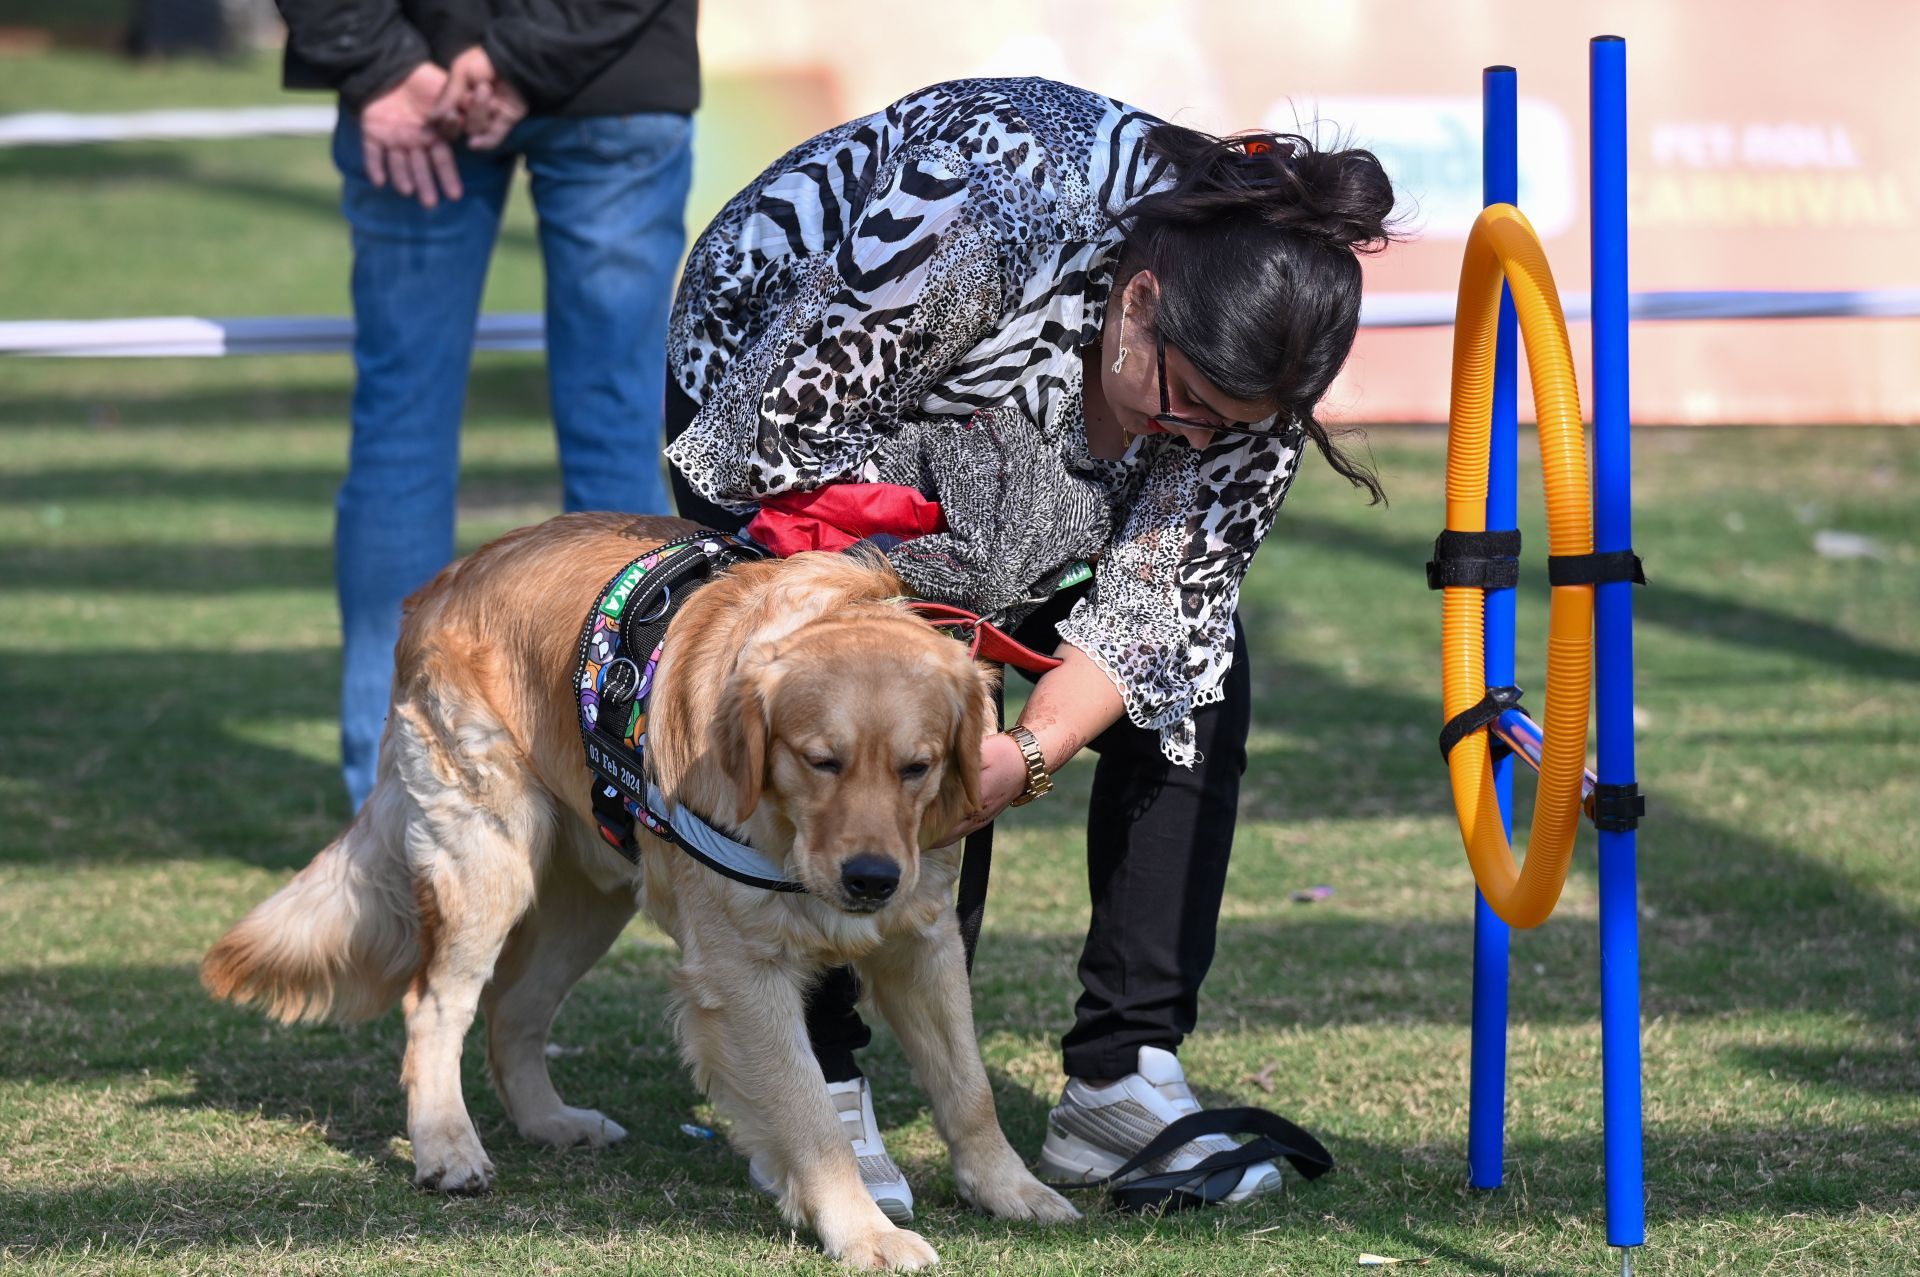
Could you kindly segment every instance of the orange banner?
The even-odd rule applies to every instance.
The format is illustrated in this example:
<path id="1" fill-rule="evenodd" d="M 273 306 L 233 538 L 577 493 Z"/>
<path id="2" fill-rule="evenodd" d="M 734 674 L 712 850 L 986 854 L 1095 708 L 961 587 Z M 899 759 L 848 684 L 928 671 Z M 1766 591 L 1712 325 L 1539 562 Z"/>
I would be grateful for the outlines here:
<path id="1" fill-rule="evenodd" d="M 1920 5 L 1884 0 L 1830 0 L 1812 11 L 1741 0 L 1660 0 L 1562 5 L 1499 0 L 1313 0 L 1256 4 L 981 0 L 958 19 L 950 7 L 709 0 L 702 43 L 714 71 L 749 76 L 776 70 L 832 87 L 774 125 L 762 163 L 809 131 L 877 107 L 924 83 L 971 74 L 1041 74 L 1085 85 L 1194 126 L 1224 132 L 1255 125 L 1336 135 L 1377 150 L 1398 185 L 1409 240 L 1367 263 L 1369 295 L 1453 291 L 1466 230 L 1480 205 L 1480 72 L 1491 63 L 1518 69 L 1522 207 L 1542 235 L 1562 291 L 1588 288 L 1587 38 L 1604 32 L 1628 39 L 1631 280 L 1634 291 L 1914 289 L 1920 274 Z M 1814 319 L 1637 323 L 1632 346 L 1634 417 L 1644 423 L 1920 422 L 1920 319 Z M 1443 421 L 1451 337 L 1446 329 L 1366 331 L 1328 406 L 1329 415 L 1364 421 Z M 1585 325 L 1575 325 L 1585 389 Z"/>

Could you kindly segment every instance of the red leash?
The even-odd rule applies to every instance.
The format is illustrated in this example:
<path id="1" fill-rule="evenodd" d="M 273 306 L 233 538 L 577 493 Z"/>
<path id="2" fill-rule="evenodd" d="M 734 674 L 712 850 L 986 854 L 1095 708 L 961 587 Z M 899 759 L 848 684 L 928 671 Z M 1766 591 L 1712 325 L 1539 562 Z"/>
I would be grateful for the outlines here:
<path id="1" fill-rule="evenodd" d="M 1034 674 L 1043 674 L 1063 664 L 1058 658 L 1045 655 L 1020 643 L 1009 634 L 967 610 L 953 605 L 921 600 L 909 600 L 905 606 L 920 615 L 936 628 L 952 626 L 958 637 L 968 641 L 971 655 L 1004 664 L 1009 664 Z"/>

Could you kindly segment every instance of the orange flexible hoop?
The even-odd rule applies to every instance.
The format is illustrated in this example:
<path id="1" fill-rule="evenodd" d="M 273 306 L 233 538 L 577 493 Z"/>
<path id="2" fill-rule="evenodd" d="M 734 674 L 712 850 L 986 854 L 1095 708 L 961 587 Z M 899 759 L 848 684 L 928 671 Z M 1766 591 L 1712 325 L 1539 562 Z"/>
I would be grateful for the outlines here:
<path id="1" fill-rule="evenodd" d="M 1493 370 L 1502 282 L 1510 285 L 1527 354 L 1543 460 L 1550 556 L 1584 555 L 1593 551 L 1590 473 L 1573 363 L 1560 301 L 1539 239 L 1520 210 L 1506 203 L 1487 206 L 1472 228 L 1463 260 L 1456 315 L 1446 488 L 1446 528 L 1458 532 L 1485 532 Z M 1592 683 L 1592 585 L 1561 585 L 1552 587 L 1538 795 L 1524 868 L 1515 863 L 1494 784 L 1485 727 L 1458 740 L 1447 761 L 1465 850 L 1480 890 L 1495 913 L 1514 928 L 1535 928 L 1551 914 L 1564 886 L 1580 811 Z M 1475 587 L 1447 587 L 1443 593 L 1443 722 L 1476 704 L 1486 691 L 1483 640 L 1484 591 Z"/>

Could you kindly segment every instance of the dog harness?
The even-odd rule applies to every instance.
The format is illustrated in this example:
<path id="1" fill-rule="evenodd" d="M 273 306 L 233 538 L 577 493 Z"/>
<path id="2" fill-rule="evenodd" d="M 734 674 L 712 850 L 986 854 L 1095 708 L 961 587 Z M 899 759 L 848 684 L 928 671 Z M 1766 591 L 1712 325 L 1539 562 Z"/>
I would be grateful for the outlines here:
<path id="1" fill-rule="evenodd" d="M 648 706 L 669 623 L 691 594 L 718 574 L 739 563 L 766 557 L 766 552 L 746 538 L 714 532 L 702 532 L 670 541 L 630 561 L 601 591 L 582 628 L 574 680 L 587 763 L 592 775 L 592 804 L 600 837 L 637 865 L 640 853 L 634 830 L 636 822 L 716 872 L 745 884 L 773 891 L 798 892 L 805 889 L 768 856 L 724 834 L 680 804 L 669 804 L 646 772 L 645 757 Z"/>
<path id="2" fill-rule="evenodd" d="M 669 803 L 648 777 L 644 758 L 649 699 L 670 621 L 693 591 L 736 563 L 769 557 L 770 551 L 748 535 L 703 531 L 668 542 L 628 563 L 601 591 L 583 625 L 572 686 L 577 695 L 596 826 L 602 838 L 637 866 L 640 852 L 634 829 L 636 822 L 719 874 L 747 885 L 782 892 L 806 890 L 767 855 L 719 831 L 683 805 Z M 901 603 L 931 625 L 968 644 L 970 655 L 1042 673 L 1061 662 L 1018 643 L 1010 634 L 968 610 L 923 600 L 901 599 Z M 956 907 L 967 970 L 971 970 L 983 919 L 991 865 L 992 824 L 967 834 L 959 874 Z M 1075 562 L 1055 571 L 1033 588 L 1037 598 L 1078 584 L 1092 575 L 1086 564 Z"/>

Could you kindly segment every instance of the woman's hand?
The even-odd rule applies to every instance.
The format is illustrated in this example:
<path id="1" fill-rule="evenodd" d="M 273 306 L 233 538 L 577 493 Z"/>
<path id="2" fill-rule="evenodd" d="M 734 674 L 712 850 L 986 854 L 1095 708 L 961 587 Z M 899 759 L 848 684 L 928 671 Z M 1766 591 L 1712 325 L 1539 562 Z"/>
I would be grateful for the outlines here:
<path id="1" fill-rule="evenodd" d="M 1019 719 L 1034 735 L 1050 774 L 1056 772 L 1084 746 L 1121 718 L 1125 707 L 1117 687 L 1094 660 L 1072 644 L 1062 642 L 1054 653 L 1063 663 L 1040 677 Z M 1003 731 L 983 738 L 980 786 L 981 804 L 953 827 L 938 845 L 943 846 L 990 823 L 1027 789 L 1026 761 L 1017 743 Z"/>
<path id="2" fill-rule="evenodd" d="M 983 738 L 980 783 L 981 805 L 971 811 L 935 845 L 945 846 L 989 824 L 1026 790 L 1027 778 L 1025 762 L 1017 744 L 1003 731 Z"/>

